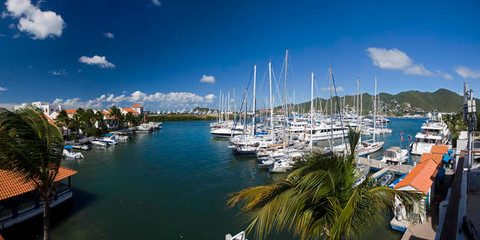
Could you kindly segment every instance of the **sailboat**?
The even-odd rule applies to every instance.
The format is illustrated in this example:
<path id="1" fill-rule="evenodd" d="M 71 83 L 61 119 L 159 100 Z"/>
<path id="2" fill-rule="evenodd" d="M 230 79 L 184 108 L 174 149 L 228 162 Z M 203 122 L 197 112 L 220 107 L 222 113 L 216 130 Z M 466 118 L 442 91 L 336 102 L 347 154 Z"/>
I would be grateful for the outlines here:
<path id="1" fill-rule="evenodd" d="M 373 137 L 371 140 L 361 141 L 359 145 L 357 146 L 356 151 L 357 155 L 360 156 L 365 156 L 378 151 L 384 147 L 385 141 L 376 141 L 376 108 L 377 88 L 377 77 L 375 77 L 375 89 L 374 100 L 373 121 L 374 129 L 373 133 Z"/>

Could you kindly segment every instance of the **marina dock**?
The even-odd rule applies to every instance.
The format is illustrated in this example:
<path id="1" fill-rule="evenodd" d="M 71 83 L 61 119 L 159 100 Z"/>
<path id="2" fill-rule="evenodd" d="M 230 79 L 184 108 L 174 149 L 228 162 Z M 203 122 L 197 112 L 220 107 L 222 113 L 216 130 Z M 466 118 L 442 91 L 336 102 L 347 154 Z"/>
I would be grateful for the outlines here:
<path id="1" fill-rule="evenodd" d="M 378 177 L 382 175 L 386 172 L 388 171 L 401 174 L 406 174 L 410 172 L 414 167 L 415 166 L 409 165 L 390 165 L 385 162 L 383 162 L 379 160 L 366 158 L 364 157 L 358 157 L 357 159 L 357 163 L 363 165 L 369 166 L 371 168 L 381 169 L 379 171 L 372 176 L 374 177 Z"/>

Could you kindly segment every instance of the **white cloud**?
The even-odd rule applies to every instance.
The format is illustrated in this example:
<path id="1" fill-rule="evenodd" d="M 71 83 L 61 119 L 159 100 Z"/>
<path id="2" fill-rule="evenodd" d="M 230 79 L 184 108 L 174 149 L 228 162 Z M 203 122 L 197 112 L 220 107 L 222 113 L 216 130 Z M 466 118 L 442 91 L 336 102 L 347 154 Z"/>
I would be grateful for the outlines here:
<path id="1" fill-rule="evenodd" d="M 25 32 L 31 35 L 33 39 L 44 39 L 48 37 L 62 36 L 62 32 L 65 25 L 63 18 L 59 15 L 52 11 L 43 11 L 39 9 L 39 5 L 32 5 L 30 0 L 7 0 L 5 3 L 8 12 L 11 16 L 15 18 L 19 18 L 19 22 L 17 27 L 20 31 Z"/>
<path id="2" fill-rule="evenodd" d="M 6 91 L 7 89 L 8 88 L 0 87 L 0 91 Z"/>
<path id="3" fill-rule="evenodd" d="M 0 108 L 5 108 L 11 110 L 13 110 L 14 106 L 17 106 L 21 104 L 15 103 L 0 103 Z"/>
<path id="4" fill-rule="evenodd" d="M 112 63 L 107 61 L 105 56 L 98 56 L 96 55 L 92 57 L 83 56 L 79 58 L 79 62 L 84 63 L 88 65 L 97 65 L 101 67 L 102 68 L 113 68 L 116 66 Z"/>
<path id="5" fill-rule="evenodd" d="M 418 75 L 423 76 L 433 76 L 433 73 L 425 68 L 423 64 L 414 64 L 412 59 L 405 53 L 395 48 L 391 49 L 379 48 L 374 48 L 372 47 L 367 49 L 369 56 L 372 60 L 374 65 L 382 69 L 395 70 L 402 70 L 406 74 Z"/>
<path id="6" fill-rule="evenodd" d="M 336 92 L 342 92 L 346 90 L 342 87 L 340 86 L 339 86 L 340 87 L 336 87 Z M 334 90 L 334 88 L 332 87 L 328 87 L 324 88 L 321 88 L 321 91 L 330 91 L 330 89 Z"/>
<path id="7" fill-rule="evenodd" d="M 200 78 L 200 82 L 205 83 L 210 83 L 214 84 L 215 82 L 215 77 L 213 76 L 203 75 L 201 79 Z"/>
<path id="8" fill-rule="evenodd" d="M 215 94 L 209 94 L 203 97 L 193 93 L 185 92 L 178 92 L 162 93 L 158 92 L 153 94 L 147 94 L 140 91 L 135 91 L 129 95 L 123 94 L 119 95 L 109 94 L 104 94 L 94 99 L 83 101 L 79 98 L 65 99 L 55 99 L 54 103 L 65 105 L 65 107 L 75 108 L 79 107 L 100 109 L 101 108 L 108 107 L 113 105 L 122 106 L 129 106 L 134 103 L 149 103 L 157 108 L 180 107 L 178 106 L 187 107 L 191 107 L 195 105 L 212 103 L 215 98 Z"/>
<path id="9" fill-rule="evenodd" d="M 50 71 L 49 74 L 57 76 L 64 75 L 68 74 L 67 73 L 65 69 L 62 69 L 58 70 Z"/>
<path id="10" fill-rule="evenodd" d="M 159 0 L 152 0 L 151 2 L 156 6 L 161 6 L 161 1 Z"/>
<path id="11" fill-rule="evenodd" d="M 215 95 L 213 94 L 209 94 L 204 97 L 205 101 L 206 102 L 210 103 L 214 101 L 215 97 Z"/>
<path id="12" fill-rule="evenodd" d="M 441 70 L 437 70 L 437 72 L 436 70 L 437 74 L 447 80 L 452 80 L 453 78 L 453 76 L 451 74 L 442 72 Z"/>
<path id="13" fill-rule="evenodd" d="M 458 66 L 455 68 L 455 72 L 460 76 L 464 78 L 470 78 L 475 79 L 480 78 L 480 70 L 473 70 L 465 66 L 461 65 L 462 66 Z"/>
<path id="14" fill-rule="evenodd" d="M 107 38 L 112 39 L 115 37 L 113 33 L 109 32 L 107 32 L 105 33 L 102 34 Z"/>

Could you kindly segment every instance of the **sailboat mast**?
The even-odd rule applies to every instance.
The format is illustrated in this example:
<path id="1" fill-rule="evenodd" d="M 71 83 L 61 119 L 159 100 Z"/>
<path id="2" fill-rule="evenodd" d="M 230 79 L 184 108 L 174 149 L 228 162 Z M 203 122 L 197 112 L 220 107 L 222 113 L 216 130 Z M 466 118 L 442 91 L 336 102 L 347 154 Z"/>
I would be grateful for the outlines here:
<path id="1" fill-rule="evenodd" d="M 271 62 L 269 62 L 269 81 L 270 99 L 270 122 L 271 120 L 270 124 L 271 128 L 272 142 L 274 139 L 274 131 L 273 133 L 274 127 L 273 109 L 272 88 L 272 79 L 271 66 Z"/>
<path id="2" fill-rule="evenodd" d="M 253 116 L 252 120 L 253 124 L 253 129 L 252 133 L 254 137 L 256 133 L 256 69 L 257 67 L 255 63 L 254 68 L 254 77 L 253 94 Z"/>
<path id="3" fill-rule="evenodd" d="M 231 112 L 230 105 L 230 91 L 228 91 L 227 100 L 227 114 L 226 112 L 227 119 L 227 123 L 230 119 L 229 118 L 230 110 Z"/>
<path id="4" fill-rule="evenodd" d="M 359 99 L 360 95 L 359 97 L 359 83 L 360 81 L 358 77 L 357 78 L 357 91 L 356 98 L 357 100 L 356 105 L 357 103 L 356 107 L 357 115 L 359 111 L 359 105 L 360 105 L 359 101 L 360 103 Z"/>
<path id="5" fill-rule="evenodd" d="M 285 121 L 284 126 L 284 148 L 286 148 L 287 133 L 288 119 L 288 112 L 287 93 L 287 79 L 288 61 L 288 49 L 286 50 L 285 63 L 285 69 L 284 88 L 284 101 L 285 105 L 284 110 Z"/>
<path id="6" fill-rule="evenodd" d="M 236 105 L 235 92 L 235 88 L 233 88 L 233 110 L 234 118 L 233 122 L 234 120 L 234 126 L 236 123 L 236 113 L 237 115 L 236 110 Z"/>
<path id="7" fill-rule="evenodd" d="M 219 94 L 219 98 L 218 113 L 218 120 L 220 123 L 221 119 L 221 110 L 222 96 L 221 98 L 222 94 L 222 91 L 220 90 Z"/>
<path id="8" fill-rule="evenodd" d="M 311 76 L 311 99 L 310 114 L 311 122 L 310 139 L 309 146 L 311 151 L 312 151 L 313 145 L 313 136 L 314 122 L 314 118 L 313 101 L 313 97 L 314 79 L 314 74 L 312 71 Z"/>
<path id="9" fill-rule="evenodd" d="M 286 52 L 285 61 L 285 74 L 284 85 L 285 91 L 284 95 L 285 107 L 285 113 L 288 114 L 287 107 L 288 109 L 287 100 L 287 78 L 288 62 L 288 54 L 289 50 L 287 48 Z"/>
<path id="10" fill-rule="evenodd" d="M 375 88 L 374 92 L 375 90 L 374 99 L 374 109 L 373 113 L 374 117 L 374 127 L 373 142 L 375 142 L 376 136 L 376 107 L 377 91 L 377 77 L 375 77 Z"/>
<path id="11" fill-rule="evenodd" d="M 330 146 L 330 150 L 334 149 L 333 148 L 333 105 L 332 92 L 333 84 L 332 67 L 329 67 L 330 79 L 330 110 L 331 116 L 330 114 L 331 119 L 330 124 L 330 133 L 331 137 Z"/>

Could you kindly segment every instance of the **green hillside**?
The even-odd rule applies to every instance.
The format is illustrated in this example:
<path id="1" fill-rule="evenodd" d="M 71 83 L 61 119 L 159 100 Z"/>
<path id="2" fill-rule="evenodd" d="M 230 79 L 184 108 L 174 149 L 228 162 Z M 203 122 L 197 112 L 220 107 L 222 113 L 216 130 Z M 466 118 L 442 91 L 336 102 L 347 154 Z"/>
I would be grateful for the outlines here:
<path id="1" fill-rule="evenodd" d="M 434 92 L 406 91 L 394 95 L 386 93 L 379 93 L 380 102 L 380 106 L 376 106 L 378 110 L 392 114 L 417 113 L 421 113 L 434 111 L 443 112 L 461 112 L 462 110 L 463 97 L 452 91 L 445 89 L 440 89 Z M 353 96 L 349 95 L 341 98 L 333 97 L 333 108 L 338 110 L 338 105 L 343 106 L 344 101 L 347 108 L 353 105 Z M 373 96 L 365 92 L 362 96 L 363 113 L 366 114 L 373 109 Z M 323 109 L 325 112 L 325 107 L 327 104 L 327 111 L 330 112 L 330 102 L 327 103 L 325 99 L 318 98 L 314 100 L 314 108 L 318 110 Z M 311 101 L 295 105 L 295 110 L 302 112 L 306 112 L 310 111 L 310 102 Z M 477 100 L 477 105 L 479 104 L 479 100 Z"/>

